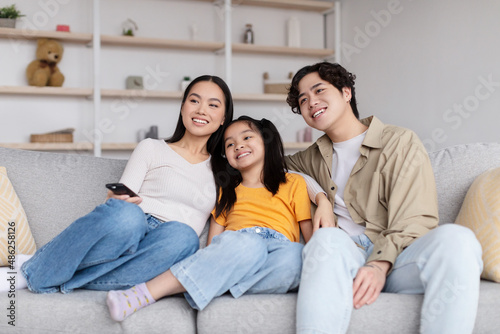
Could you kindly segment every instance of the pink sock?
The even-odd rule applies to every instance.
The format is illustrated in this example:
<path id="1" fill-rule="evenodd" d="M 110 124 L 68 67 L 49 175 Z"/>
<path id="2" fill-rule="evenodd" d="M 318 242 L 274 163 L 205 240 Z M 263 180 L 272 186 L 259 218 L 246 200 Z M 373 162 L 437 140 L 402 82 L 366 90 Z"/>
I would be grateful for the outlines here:
<path id="1" fill-rule="evenodd" d="M 107 303 L 110 313 L 112 319 L 116 321 L 122 321 L 129 316 L 144 307 L 156 302 L 151 295 L 144 282 L 129 289 L 125 290 L 109 291 L 107 295 Z"/>

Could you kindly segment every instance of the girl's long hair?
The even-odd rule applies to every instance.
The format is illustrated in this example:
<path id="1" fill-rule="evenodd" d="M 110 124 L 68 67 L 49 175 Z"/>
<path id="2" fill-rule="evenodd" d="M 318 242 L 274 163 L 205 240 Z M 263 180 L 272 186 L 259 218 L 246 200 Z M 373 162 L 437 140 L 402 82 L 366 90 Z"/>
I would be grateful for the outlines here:
<path id="1" fill-rule="evenodd" d="M 273 123 L 266 119 L 263 119 L 259 121 L 247 116 L 242 116 L 231 122 L 228 126 L 237 122 L 246 122 L 253 130 L 257 129 L 263 140 L 265 149 L 262 179 L 266 189 L 274 195 L 278 192 L 279 188 L 282 183 L 286 183 L 286 174 L 287 170 L 284 158 L 284 151 L 282 141 L 279 132 Z M 235 189 L 242 181 L 242 177 L 240 172 L 229 165 L 225 159 L 225 168 L 216 174 L 216 179 L 219 178 L 220 190 L 220 195 L 216 205 L 216 218 L 222 213 L 226 214 L 230 211 L 237 199 Z"/>
<path id="2" fill-rule="evenodd" d="M 219 129 L 209 137 L 207 144 L 207 150 L 211 157 L 211 166 L 215 179 L 217 191 L 217 197 L 219 194 L 219 188 L 221 188 L 221 179 L 215 176 L 224 168 L 226 163 L 227 163 L 223 157 L 223 136 L 226 128 L 231 122 L 233 118 L 233 102 L 230 90 L 226 83 L 219 76 L 205 75 L 196 78 L 191 82 L 185 90 L 183 96 L 181 107 L 181 110 L 193 86 L 199 82 L 205 81 L 212 82 L 219 86 L 223 93 L 225 98 L 225 113 L 224 124 L 218 128 Z M 181 114 L 180 112 L 176 128 L 172 136 L 164 141 L 168 143 L 175 143 L 182 139 L 185 133 L 186 129 L 183 123 Z"/>

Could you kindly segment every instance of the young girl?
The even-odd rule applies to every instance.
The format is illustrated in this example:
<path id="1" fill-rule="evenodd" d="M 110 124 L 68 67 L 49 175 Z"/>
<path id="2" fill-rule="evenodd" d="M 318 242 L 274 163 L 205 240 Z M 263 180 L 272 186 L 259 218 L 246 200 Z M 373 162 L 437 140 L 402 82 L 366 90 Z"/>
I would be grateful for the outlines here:
<path id="1" fill-rule="evenodd" d="M 301 269 L 301 255 L 303 246 L 300 242 L 300 228 L 307 243 L 312 233 L 310 203 L 304 179 L 299 175 L 286 173 L 281 139 L 275 126 L 268 120 L 257 121 L 249 117 L 243 116 L 229 125 L 224 135 L 225 155 L 230 167 L 217 175 L 226 182 L 221 183 L 221 194 L 212 215 L 208 239 L 209 246 L 173 266 L 169 270 L 150 281 L 136 286 L 126 291 L 109 291 L 107 301 L 112 319 L 121 321 L 131 314 L 165 296 L 184 292 L 187 300 L 194 309 L 203 310 L 213 298 L 229 291 L 236 299 L 245 293 L 284 293 L 298 287 Z"/>
<path id="2" fill-rule="evenodd" d="M 219 170 L 222 162 L 222 139 L 225 127 L 232 120 L 233 110 L 231 93 L 222 79 L 214 76 L 202 76 L 195 79 L 186 89 L 183 98 L 177 127 L 172 137 L 166 141 L 147 139 L 141 142 L 133 152 L 120 181 L 137 193 L 140 197 L 118 196 L 108 191 L 108 200 L 90 213 L 74 222 L 50 242 L 37 251 L 33 257 L 22 266 L 22 272 L 31 291 L 36 293 L 69 292 L 77 288 L 100 290 L 123 289 L 151 279 L 169 269 L 172 265 L 196 252 L 199 247 L 199 236 L 216 201 L 216 186 L 212 169 Z"/>

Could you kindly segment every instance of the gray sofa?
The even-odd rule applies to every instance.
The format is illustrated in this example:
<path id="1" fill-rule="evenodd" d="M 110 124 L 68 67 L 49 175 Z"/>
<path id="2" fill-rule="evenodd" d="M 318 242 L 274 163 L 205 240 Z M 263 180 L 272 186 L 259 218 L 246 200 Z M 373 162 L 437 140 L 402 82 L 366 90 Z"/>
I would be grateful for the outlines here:
<path id="1" fill-rule="evenodd" d="M 295 333 L 296 294 L 244 296 L 236 300 L 229 296 L 223 296 L 215 300 L 202 312 L 193 311 L 181 296 L 166 298 L 132 316 L 122 323 L 114 322 L 109 316 L 105 300 L 106 292 L 79 290 L 69 294 L 54 294 L 38 295 L 20 289 L 16 294 L 16 327 L 8 325 L 5 311 L 9 301 L 6 294 L 0 294 L 0 309 L 4 310 L 0 322 L 0 333 L 200 333 L 226 334 L 245 333 Z M 48 242 L 74 220 L 90 211 L 105 199 L 105 183 L 118 181 L 127 161 L 92 157 L 75 154 L 42 153 L 0 148 L 0 166 L 5 166 L 25 210 L 38 248 Z M 430 154 L 436 177 L 441 223 L 453 223 L 467 190 L 475 177 L 487 169 L 500 166 L 500 143 L 461 145 L 438 151 Z M 423 299 L 422 295 L 399 295 L 383 293 L 374 304 L 353 312 L 349 333 L 418 333 L 420 308 Z M 500 284 L 482 280 L 478 313 L 474 333 L 500 333 Z M 207 229 L 199 242 L 205 244 Z M 47 268 L 54 271 L 59 268 Z"/>

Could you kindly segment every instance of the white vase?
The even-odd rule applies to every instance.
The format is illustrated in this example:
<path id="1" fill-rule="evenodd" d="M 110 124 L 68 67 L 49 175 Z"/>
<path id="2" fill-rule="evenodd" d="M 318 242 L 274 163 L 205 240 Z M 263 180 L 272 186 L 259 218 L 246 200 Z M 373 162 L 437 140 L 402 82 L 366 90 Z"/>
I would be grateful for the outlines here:
<path id="1" fill-rule="evenodd" d="M 287 43 L 288 47 L 300 47 L 301 45 L 300 22 L 297 17 L 290 17 L 290 18 L 287 23 L 287 36 L 288 38 Z"/>

